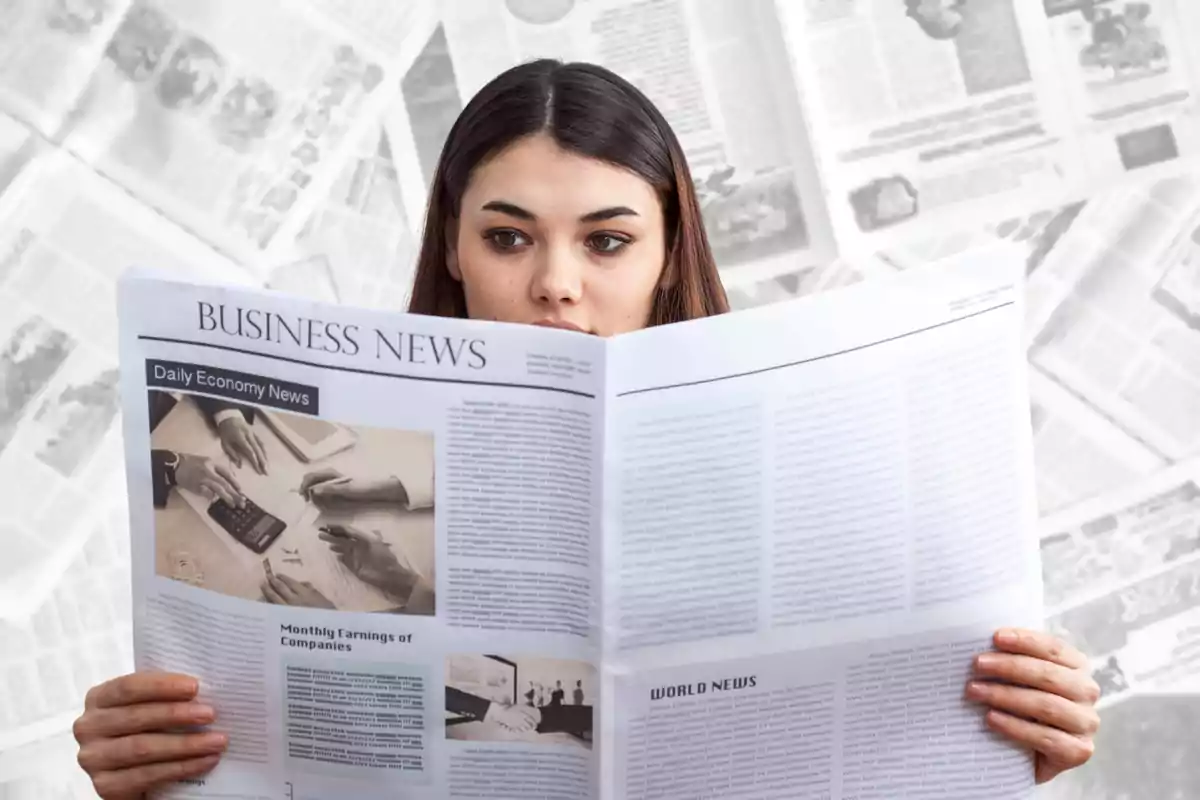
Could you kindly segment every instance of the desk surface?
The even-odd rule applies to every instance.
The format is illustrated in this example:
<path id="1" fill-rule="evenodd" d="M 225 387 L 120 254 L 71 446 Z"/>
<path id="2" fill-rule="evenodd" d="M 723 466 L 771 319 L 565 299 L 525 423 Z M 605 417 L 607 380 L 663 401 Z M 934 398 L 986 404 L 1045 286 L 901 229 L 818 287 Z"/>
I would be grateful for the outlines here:
<path id="1" fill-rule="evenodd" d="M 186 398 L 167 415 L 152 434 L 152 447 L 208 456 L 228 467 L 237 477 L 246 495 L 287 523 L 287 530 L 260 556 L 221 530 L 176 490 L 171 491 L 166 507 L 156 511 L 156 572 L 224 594 L 263 601 L 261 586 L 265 578 L 262 560 L 268 558 L 275 573 L 310 582 L 341 610 L 376 611 L 392 608 L 395 603 L 351 574 L 318 536 L 318 526 L 334 522 L 350 524 L 367 531 L 377 531 L 390 545 L 400 561 L 434 582 L 434 511 L 374 508 L 323 513 L 297 493 L 304 474 L 325 467 L 337 468 L 346 474 L 376 477 L 392 475 L 399 459 L 415 459 L 433 469 L 433 438 L 426 432 L 359 428 L 356 446 L 317 462 L 303 463 L 259 416 L 252 425 L 265 446 L 269 462 L 268 476 L 258 476 L 248 464 L 235 469 L 221 450 L 219 440 L 196 406 Z"/>

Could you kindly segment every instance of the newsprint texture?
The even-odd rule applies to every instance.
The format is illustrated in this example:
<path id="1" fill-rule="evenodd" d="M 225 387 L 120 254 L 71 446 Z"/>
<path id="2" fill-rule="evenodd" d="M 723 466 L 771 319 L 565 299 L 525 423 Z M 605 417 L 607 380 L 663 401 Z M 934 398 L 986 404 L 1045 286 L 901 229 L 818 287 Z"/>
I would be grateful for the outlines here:
<path id="1" fill-rule="evenodd" d="M 130 669 L 128 515 L 124 506 L 116 373 L 115 279 L 130 264 L 150 265 L 177 276 L 286 292 L 384 310 L 403 308 L 432 171 L 448 129 L 469 97 L 496 72 L 537 55 L 596 61 L 629 77 L 661 107 L 685 145 L 730 300 L 738 310 L 832 290 L 999 241 L 1019 247 L 1027 260 L 1026 333 L 1049 626 L 1088 651 L 1105 686 L 1104 729 L 1093 763 L 1047 786 L 1047 798 L 1185 798 L 1200 782 L 1191 743 L 1200 740 L 1200 176 L 1200 3 L 1186 0 L 194 0 L 0 0 L 0 494 L 0 800 L 93 797 L 83 775 L 73 767 L 69 725 L 88 685 Z"/>

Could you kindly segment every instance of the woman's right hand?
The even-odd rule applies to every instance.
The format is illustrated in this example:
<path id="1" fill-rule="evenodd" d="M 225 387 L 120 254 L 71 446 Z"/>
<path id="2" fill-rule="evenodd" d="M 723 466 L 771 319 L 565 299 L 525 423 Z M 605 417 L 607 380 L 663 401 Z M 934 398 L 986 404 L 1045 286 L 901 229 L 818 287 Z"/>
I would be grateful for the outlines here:
<path id="1" fill-rule="evenodd" d="M 97 794 L 105 800 L 139 800 L 151 789 L 204 774 L 216 765 L 228 742 L 227 736 L 219 733 L 181 730 L 210 724 L 216 716 L 212 708 L 196 701 L 199 685 L 196 679 L 185 675 L 155 672 L 136 672 L 93 687 L 86 696 L 84 712 L 74 723 L 73 731 L 79 746 L 78 763 L 91 778 Z"/>

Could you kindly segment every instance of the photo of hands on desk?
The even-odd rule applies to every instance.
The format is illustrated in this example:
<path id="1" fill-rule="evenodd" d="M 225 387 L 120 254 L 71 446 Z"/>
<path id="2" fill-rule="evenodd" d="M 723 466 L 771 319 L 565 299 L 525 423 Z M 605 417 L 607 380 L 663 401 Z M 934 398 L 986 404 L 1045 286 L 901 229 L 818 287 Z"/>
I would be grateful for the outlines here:
<path id="1" fill-rule="evenodd" d="M 445 719 L 446 739 L 470 741 L 501 741 L 564 745 L 591 749 L 593 736 L 593 711 L 597 688 L 596 672 L 592 665 L 583 661 L 532 657 L 473 654 L 454 654 L 446 658 Z"/>
<path id="2" fill-rule="evenodd" d="M 346 611 L 432 615 L 435 609 L 434 564 L 434 440 L 431 432 L 345 426 L 324 420 L 195 395 L 153 390 L 149 392 L 151 444 L 150 467 L 155 512 L 156 570 L 158 575 L 222 594 L 265 603 Z"/>

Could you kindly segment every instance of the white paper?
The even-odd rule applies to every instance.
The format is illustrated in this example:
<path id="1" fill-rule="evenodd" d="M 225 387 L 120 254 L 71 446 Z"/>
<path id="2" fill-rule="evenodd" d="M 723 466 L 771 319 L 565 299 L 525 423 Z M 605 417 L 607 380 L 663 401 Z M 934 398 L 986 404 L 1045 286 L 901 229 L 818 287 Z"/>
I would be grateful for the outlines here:
<path id="1" fill-rule="evenodd" d="M 691 797 L 704 778 L 724 783 L 731 797 L 779 796 L 800 758 L 805 788 L 835 796 L 873 796 L 871 786 L 898 786 L 918 798 L 932 771 L 961 797 L 1033 796 L 1030 758 L 983 730 L 979 710 L 961 697 L 972 659 L 1001 625 L 1035 626 L 1041 613 L 1020 295 L 1023 262 L 1013 249 L 998 249 L 786 304 L 604 340 L 562 331 L 332 306 L 281 294 L 186 284 L 134 273 L 122 285 L 122 391 L 126 424 L 136 664 L 196 674 L 231 738 L 229 752 L 203 783 L 167 791 L 167 797 L 273 796 L 289 784 L 295 796 L 382 796 L 401 788 L 412 797 L 527 797 L 540 784 L 569 797 Z M 204 473 L 222 476 L 280 525 L 250 521 L 243 535 L 223 521 Z M 280 420 L 315 444 L 330 434 L 323 419 L 352 430 L 351 444 L 312 461 L 279 438 Z M 301 490 L 315 473 L 337 486 L 374 486 L 372 500 L 332 506 Z M 238 426 L 267 452 L 267 474 L 230 455 L 223 433 Z M 705 757 L 733 740 L 765 761 Z M 990 774 L 942 766 L 967 753 Z M 341 556 L 340 524 L 363 549 Z M 787 708 L 806 717 L 804 727 L 787 724 Z M 920 759 L 899 767 L 894 756 L 920 751 Z M 873 743 L 883 713 L 886 745 Z"/>

